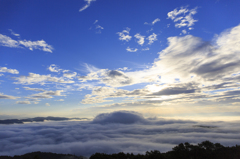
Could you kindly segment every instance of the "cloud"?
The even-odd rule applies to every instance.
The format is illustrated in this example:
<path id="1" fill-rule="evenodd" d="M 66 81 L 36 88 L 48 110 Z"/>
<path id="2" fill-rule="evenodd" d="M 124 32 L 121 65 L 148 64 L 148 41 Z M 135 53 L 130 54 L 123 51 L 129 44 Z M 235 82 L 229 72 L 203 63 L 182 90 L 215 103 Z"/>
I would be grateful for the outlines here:
<path id="1" fill-rule="evenodd" d="M 15 99 L 20 98 L 18 97 L 7 95 L 2 94 L 4 93 L 0 93 L 0 99 Z"/>
<path id="2" fill-rule="evenodd" d="M 13 82 L 16 84 L 23 84 L 27 85 L 36 84 L 42 84 L 42 85 L 47 83 L 48 82 L 53 83 L 51 82 L 60 83 L 74 83 L 74 81 L 70 80 L 65 80 L 64 78 L 60 77 L 61 78 L 56 77 L 52 77 L 49 73 L 49 75 L 42 75 L 33 73 L 29 73 L 29 74 L 30 75 L 26 76 L 15 77 L 13 78 L 19 82 Z"/>
<path id="3" fill-rule="evenodd" d="M 138 39 L 137 43 L 140 45 L 143 45 L 144 44 L 144 40 L 145 36 L 143 36 L 138 33 L 133 36 Z"/>
<path id="4" fill-rule="evenodd" d="M 149 47 L 145 47 L 147 48 L 143 48 L 142 51 L 145 51 L 150 50 Z"/>
<path id="5" fill-rule="evenodd" d="M 197 91 L 197 87 L 192 84 L 193 83 L 189 83 L 187 84 L 175 84 L 173 87 L 169 86 L 163 89 L 162 89 L 159 91 L 152 94 L 149 95 L 151 96 L 155 96 L 170 95 L 185 94 L 191 93 L 195 93 Z"/>
<path id="6" fill-rule="evenodd" d="M 46 91 L 44 89 L 34 88 L 26 87 L 22 87 L 26 90 L 39 91 Z"/>
<path id="7" fill-rule="evenodd" d="M 240 42 L 240 25 L 221 33 L 213 42 L 206 42 L 199 38 L 191 35 L 187 35 L 182 37 L 169 37 L 168 39 L 169 45 L 159 53 L 159 58 L 155 59 L 153 65 L 145 69 L 137 71 L 119 72 L 115 70 L 97 69 L 88 74 L 86 79 L 91 77 L 101 83 L 111 87 L 121 87 L 141 83 L 145 83 L 147 86 L 141 89 L 142 93 L 136 94 L 137 98 L 145 99 L 146 103 L 151 102 L 155 104 L 160 101 L 164 101 L 169 103 L 174 102 L 193 102 L 193 99 L 198 99 L 199 101 L 214 100 L 213 102 L 221 101 L 225 100 L 225 102 L 233 103 L 240 102 L 235 99 L 229 99 L 235 97 L 234 95 L 229 93 L 226 97 L 222 94 L 215 96 L 211 95 L 211 91 L 218 89 L 218 93 L 225 91 L 220 89 L 227 89 L 237 90 L 239 86 L 238 82 L 240 78 L 239 71 L 240 63 L 240 59 L 238 55 L 240 51 L 238 45 Z M 101 93 L 106 95 L 102 96 L 96 93 L 95 89 L 94 87 L 91 95 L 87 95 L 84 100 L 85 103 L 98 103 L 111 101 L 111 97 L 130 97 L 130 91 L 122 90 L 116 90 L 108 88 L 109 93 L 103 92 Z M 154 84 L 152 87 L 150 83 Z M 143 92 L 147 90 L 150 92 Z"/>
<path id="8" fill-rule="evenodd" d="M 48 103 L 44 104 L 47 106 L 50 106 L 50 104 Z"/>
<path id="9" fill-rule="evenodd" d="M 196 144 L 206 140 L 216 143 L 220 143 L 226 146 L 232 146 L 239 145 L 240 129 L 239 122 L 201 122 L 181 120 L 173 120 L 157 118 L 146 118 L 136 112 L 124 111 L 100 114 L 92 121 L 60 121 L 63 120 L 67 120 L 69 119 L 54 119 L 54 117 L 48 122 L 29 123 L 16 125 L 1 125 L 0 134 L 0 155 L 9 155 L 7 156 L 19 155 L 30 152 L 37 151 L 70 154 L 89 156 L 97 152 L 102 153 L 116 153 L 121 152 L 138 154 L 138 153 L 142 154 L 151 150 L 159 150 L 162 152 L 170 151 L 175 146 L 180 143 L 188 142 L 192 144 Z M 50 119 L 40 117 L 39 119 L 31 118 L 27 121 L 42 121 Z"/>
<path id="10" fill-rule="evenodd" d="M 31 104 L 31 102 L 29 101 L 17 101 L 16 104 Z"/>
<path id="11" fill-rule="evenodd" d="M 87 4 L 81 8 L 80 7 L 79 12 L 81 12 L 89 7 L 92 2 L 97 0 L 83 0 L 87 2 Z"/>
<path id="12" fill-rule="evenodd" d="M 51 64 L 48 68 L 49 71 L 54 72 L 59 72 L 63 69 L 58 69 L 60 68 L 56 65 L 55 64 Z"/>
<path id="13" fill-rule="evenodd" d="M 32 51 L 33 49 L 37 49 L 42 50 L 47 52 L 51 52 L 52 53 L 53 48 L 50 44 L 49 46 L 44 40 L 33 41 L 21 40 L 20 39 L 19 44 L 24 46 L 28 48 Z"/>
<path id="14" fill-rule="evenodd" d="M 137 52 L 138 50 L 136 47 L 135 49 L 133 48 L 127 47 L 126 51 L 127 50 L 129 52 Z"/>
<path id="15" fill-rule="evenodd" d="M 53 121 L 60 121 L 73 120 L 77 120 L 88 119 L 86 118 L 73 118 L 59 117 L 55 117 L 49 116 L 47 117 L 37 117 L 33 118 L 19 119 L 12 119 L 0 120 L 0 124 L 23 124 L 27 122 L 38 122 Z"/>
<path id="16" fill-rule="evenodd" d="M 101 32 L 101 30 L 105 29 L 101 26 L 100 25 L 96 25 L 97 32 L 96 33 L 100 34 Z"/>
<path id="17" fill-rule="evenodd" d="M 0 34 L 0 45 L 7 47 L 15 47 L 15 48 L 19 47 L 19 45 L 18 41 L 14 40 L 11 38 L 5 35 Z"/>
<path id="18" fill-rule="evenodd" d="M 77 73 L 75 72 L 71 73 L 65 73 L 64 72 L 63 77 L 67 77 L 67 78 L 71 79 L 77 76 Z"/>
<path id="19" fill-rule="evenodd" d="M 154 41 L 157 41 L 157 36 L 154 32 L 152 35 L 148 36 L 148 38 L 147 38 L 149 41 L 148 45 L 149 44 L 150 46 L 153 42 L 154 44 Z"/>
<path id="20" fill-rule="evenodd" d="M 129 35 L 130 30 L 131 29 L 127 27 L 126 30 L 121 31 L 123 32 L 117 32 L 117 33 L 119 36 L 119 40 L 123 41 L 127 41 L 127 42 L 131 40 L 132 36 Z"/>
<path id="21" fill-rule="evenodd" d="M 64 101 L 64 99 L 60 99 L 58 100 L 54 100 L 57 101 Z"/>
<path id="22" fill-rule="evenodd" d="M 197 7 L 193 9 L 189 10 L 189 9 L 186 8 L 188 7 L 182 7 L 178 10 L 177 8 L 172 11 L 171 11 L 167 14 L 168 16 L 167 20 L 168 19 L 170 19 L 174 21 L 176 29 L 177 28 L 185 27 L 186 26 L 190 28 L 190 27 L 194 25 L 194 23 L 198 21 L 199 20 L 195 20 L 192 16 L 197 13 Z"/>
<path id="23" fill-rule="evenodd" d="M 182 31 L 183 34 L 187 34 L 187 32 L 185 29 L 183 30 Z"/>
<path id="24" fill-rule="evenodd" d="M 19 37 L 21 35 L 14 32 L 13 31 L 12 29 L 8 29 L 11 33 L 13 35 Z"/>
<path id="25" fill-rule="evenodd" d="M 105 113 L 97 115 L 92 122 L 92 123 L 105 124 L 117 123 L 124 124 L 129 124 L 146 122 L 144 118 L 141 114 L 135 112 L 123 111 L 119 111 L 117 112 L 109 113 Z"/>
<path id="26" fill-rule="evenodd" d="M 152 22 L 152 26 L 153 25 L 161 20 L 158 18 L 157 18 Z"/>
<path id="27" fill-rule="evenodd" d="M 6 67 L 0 67 L 0 72 L 5 72 L 13 74 L 19 74 L 19 71 L 15 69 L 9 69 Z"/>
<path id="28" fill-rule="evenodd" d="M 52 96 L 65 96 L 60 93 L 65 92 L 62 90 L 57 90 L 55 91 L 45 91 L 40 93 L 34 94 L 32 94 L 29 98 L 37 99 L 52 98 Z"/>
<path id="29" fill-rule="evenodd" d="M 93 24 L 96 24 L 98 21 L 99 20 L 95 20 Z"/>
<path id="30" fill-rule="evenodd" d="M 161 20 L 158 18 L 155 19 L 155 20 L 150 23 L 146 22 L 143 24 L 149 25 L 153 25 Z"/>
<path id="31" fill-rule="evenodd" d="M 37 49 L 52 53 L 53 47 L 45 42 L 44 40 L 33 41 L 21 40 L 14 40 L 11 38 L 5 35 L 0 34 L 0 45 L 7 47 L 19 48 L 23 48 L 21 47 L 23 46 L 27 48 L 32 51 L 33 49 Z"/>

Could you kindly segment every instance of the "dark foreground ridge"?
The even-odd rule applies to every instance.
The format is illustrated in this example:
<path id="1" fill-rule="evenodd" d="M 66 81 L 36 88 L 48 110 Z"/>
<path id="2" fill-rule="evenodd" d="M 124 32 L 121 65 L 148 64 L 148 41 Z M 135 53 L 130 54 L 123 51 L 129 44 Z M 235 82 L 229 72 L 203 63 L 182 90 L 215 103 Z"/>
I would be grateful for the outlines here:
<path id="1" fill-rule="evenodd" d="M 20 156 L 16 156 L 12 157 L 8 156 L 0 156 L 0 159 L 88 159 L 85 157 L 81 156 L 77 156 L 69 154 L 59 154 L 47 152 L 31 152 L 33 153 L 28 153 Z"/>
<path id="2" fill-rule="evenodd" d="M 194 145 L 190 144 L 186 142 L 187 143 L 182 143 L 177 146 L 175 146 L 172 150 L 165 153 L 161 153 L 160 151 L 156 150 L 152 151 L 148 151 L 144 154 L 140 154 L 126 153 L 121 152 L 117 154 L 96 153 L 91 156 L 90 159 L 240 159 L 240 145 L 238 145 L 230 147 L 225 147 L 219 143 L 214 144 L 209 141 L 205 141 L 201 143 L 196 145 Z M 86 159 L 86 157 L 67 154 L 61 154 L 42 152 L 31 152 L 33 153 L 23 154 L 25 155 L 11 157 L 7 156 L 0 156 L 0 159 Z"/>

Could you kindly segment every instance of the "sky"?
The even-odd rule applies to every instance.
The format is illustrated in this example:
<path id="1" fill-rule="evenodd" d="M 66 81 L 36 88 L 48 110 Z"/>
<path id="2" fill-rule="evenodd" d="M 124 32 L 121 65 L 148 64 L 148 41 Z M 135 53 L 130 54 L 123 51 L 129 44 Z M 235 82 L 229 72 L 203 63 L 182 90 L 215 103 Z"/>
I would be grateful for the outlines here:
<path id="1" fill-rule="evenodd" d="M 152 0 L 148 1 L 142 0 L 53 0 L 49 1 L 45 0 L 0 0 L 0 120 L 13 119 L 21 119 L 24 124 L 0 125 L 5 130 L 0 133 L 1 142 L 0 147 L 9 142 L 18 146 L 5 148 L 0 154 L 19 154 L 40 148 L 34 144 L 29 149 L 24 147 L 29 144 L 26 139 L 31 131 L 38 129 L 39 132 L 33 133 L 29 136 L 35 138 L 37 134 L 43 137 L 42 144 L 48 144 L 53 152 L 61 152 L 62 148 L 55 148 L 56 144 L 69 143 L 67 153 L 75 145 L 84 142 L 90 146 L 95 142 L 107 144 L 102 148 L 93 148 L 84 154 L 88 156 L 98 150 L 103 152 L 113 146 L 110 152 L 124 151 L 128 137 L 135 145 L 148 142 L 149 144 L 131 150 L 138 153 L 162 144 L 162 150 L 168 150 L 183 137 L 177 135 L 172 142 L 163 142 L 164 134 L 157 137 L 158 127 L 167 134 L 173 127 L 187 136 L 191 133 L 201 134 L 206 131 L 209 136 L 204 135 L 196 140 L 194 136 L 188 140 L 194 144 L 205 139 L 213 139 L 214 133 L 223 134 L 221 141 L 227 145 L 234 144 L 232 140 L 240 137 L 236 135 L 232 138 L 224 135 L 231 126 L 231 133 L 236 133 L 235 129 L 240 127 L 235 123 L 240 120 L 240 39 L 239 0 L 226 1 L 222 0 Z M 83 128 L 86 136 L 90 132 L 97 135 L 88 140 L 77 136 L 70 139 L 71 132 L 75 134 Z M 119 125 L 123 132 L 111 131 L 108 124 Z M 138 137 L 145 134 L 151 135 L 152 139 L 147 139 L 139 144 Z M 57 129 L 61 139 L 48 137 Z M 135 129 L 141 131 L 139 136 L 131 136 Z M 207 123 L 211 128 L 193 126 Z M 104 124 L 96 122 L 102 115 Z M 43 122 L 35 121 L 35 117 L 42 117 Z M 110 131 L 96 133 L 98 127 L 102 130 Z M 23 119 L 31 119 L 35 123 L 27 122 Z M 14 138 L 17 132 L 21 139 Z M 129 123 L 137 115 L 137 120 Z M 153 134 L 144 131 L 151 129 Z M 5 139 L 7 132 L 11 132 L 9 136 Z M 78 127 L 68 132 L 71 127 Z M 74 139 L 79 141 L 71 144 Z M 108 139 L 114 140 L 111 144 Z M 162 125 L 163 120 L 167 123 Z"/>

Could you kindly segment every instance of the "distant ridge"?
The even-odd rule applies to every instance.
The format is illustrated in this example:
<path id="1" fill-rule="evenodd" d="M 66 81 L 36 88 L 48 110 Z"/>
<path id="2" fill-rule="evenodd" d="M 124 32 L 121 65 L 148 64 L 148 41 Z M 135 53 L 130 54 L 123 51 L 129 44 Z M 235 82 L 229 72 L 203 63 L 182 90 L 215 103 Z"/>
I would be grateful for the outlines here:
<path id="1" fill-rule="evenodd" d="M 79 156 L 77 156 L 69 154 L 59 154 L 48 152 L 31 152 L 33 153 L 29 153 L 19 156 L 17 155 L 13 157 L 7 156 L 0 156 L 0 159 L 87 159 L 87 157 Z"/>

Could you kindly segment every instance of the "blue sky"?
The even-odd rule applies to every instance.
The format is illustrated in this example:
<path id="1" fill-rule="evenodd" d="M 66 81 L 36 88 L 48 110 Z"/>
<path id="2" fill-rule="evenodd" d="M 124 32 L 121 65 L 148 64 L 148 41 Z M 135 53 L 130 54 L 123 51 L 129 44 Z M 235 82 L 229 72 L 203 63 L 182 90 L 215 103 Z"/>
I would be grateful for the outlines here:
<path id="1" fill-rule="evenodd" d="M 94 118 L 97 114 L 123 110 L 140 112 L 147 117 L 159 117 L 179 119 L 187 119 L 212 120 L 239 120 L 239 111 L 240 101 L 239 97 L 240 61 L 239 55 L 240 51 L 240 31 L 239 10 L 240 2 L 236 0 L 229 1 L 215 0 L 208 1 L 204 0 L 185 1 L 171 0 L 167 1 L 155 0 L 148 1 L 142 0 L 74 0 L 68 1 L 64 0 L 52 1 L 39 0 L 29 1 L 0 0 L 0 119 L 33 117 L 40 116 L 81 117 Z"/>

